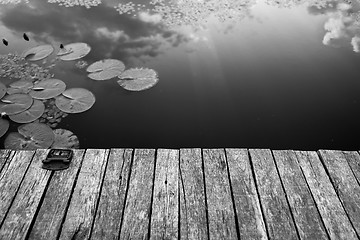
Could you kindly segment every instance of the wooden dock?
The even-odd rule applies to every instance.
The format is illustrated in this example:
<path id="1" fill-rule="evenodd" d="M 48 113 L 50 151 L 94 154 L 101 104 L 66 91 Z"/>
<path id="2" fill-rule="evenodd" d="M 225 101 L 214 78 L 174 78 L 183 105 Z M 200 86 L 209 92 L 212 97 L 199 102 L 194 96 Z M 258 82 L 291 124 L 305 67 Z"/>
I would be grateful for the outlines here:
<path id="1" fill-rule="evenodd" d="M 39 240 L 108 239 L 258 239 L 307 239 L 311 240 L 332 239 L 342 239 L 347 240 L 360 239 L 360 155 L 355 151 L 339 151 L 321 150 L 317 152 L 283 150 L 255 149 L 89 149 L 85 150 L 74 150 L 74 156 L 69 169 L 55 172 L 41 169 L 41 160 L 46 157 L 48 150 L 26 151 L 0 150 L 0 240 L 27 239 Z"/>

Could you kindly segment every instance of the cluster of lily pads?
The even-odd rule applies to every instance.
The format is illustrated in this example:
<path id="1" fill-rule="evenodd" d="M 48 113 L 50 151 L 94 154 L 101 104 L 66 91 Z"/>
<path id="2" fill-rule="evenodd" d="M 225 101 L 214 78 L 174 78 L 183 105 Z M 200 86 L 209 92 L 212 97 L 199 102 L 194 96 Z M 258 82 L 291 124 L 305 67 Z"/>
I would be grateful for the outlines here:
<path id="1" fill-rule="evenodd" d="M 55 128 L 60 121 L 70 113 L 78 113 L 86 111 L 91 108 L 95 101 L 95 96 L 88 89 L 76 88 L 66 89 L 66 85 L 62 80 L 51 78 L 40 78 L 27 75 L 19 80 L 12 83 L 7 86 L 0 82 L 0 112 L 2 117 L 0 120 L 0 137 L 4 135 L 9 128 L 9 120 L 17 123 L 24 124 L 18 127 L 18 132 L 8 134 L 4 142 L 5 148 L 16 149 L 30 149 L 54 147 L 76 148 L 79 147 L 79 142 L 73 133 L 64 129 L 58 129 L 52 130 L 51 127 Z M 57 53 L 59 59 L 66 61 L 79 59 L 86 55 L 90 52 L 90 47 L 84 43 L 75 43 L 67 45 Z M 52 45 L 42 45 L 30 49 L 24 52 L 20 58 L 16 58 L 16 61 L 23 59 L 30 61 L 38 61 L 47 57 L 53 53 L 54 49 Z M 11 71 L 18 71 L 23 67 L 13 69 L 10 66 Z M 31 66 L 37 65 L 33 63 Z"/>
<path id="2" fill-rule="evenodd" d="M 79 148 L 78 138 L 70 131 L 63 129 L 54 129 L 67 114 L 80 113 L 89 110 L 94 104 L 96 100 L 94 94 L 85 88 L 74 88 L 66 89 L 66 83 L 59 79 L 53 78 L 48 69 L 44 69 L 36 64 L 31 64 L 27 62 L 40 61 L 51 55 L 54 51 L 54 46 L 47 44 L 28 49 L 21 56 L 13 55 L 1 56 L 0 61 L 1 68 L 0 77 L 12 77 L 20 79 L 7 86 L 0 82 L 0 137 L 4 136 L 9 129 L 10 121 L 22 124 L 18 128 L 18 132 L 9 133 L 4 142 L 5 148 L 16 149 L 59 148 Z M 118 84 L 125 89 L 131 91 L 139 91 L 151 88 L 158 82 L 158 74 L 153 69 L 143 68 L 133 68 L 126 70 L 123 62 L 115 59 L 106 59 L 92 63 L 86 70 L 90 79 L 101 81 L 119 77 Z M 72 43 L 64 46 L 61 45 L 56 58 L 51 61 L 51 68 L 59 60 L 68 61 L 77 60 L 87 55 L 92 50 L 87 43 Z M 87 67 L 87 62 L 80 61 L 75 64 L 79 69 Z"/>

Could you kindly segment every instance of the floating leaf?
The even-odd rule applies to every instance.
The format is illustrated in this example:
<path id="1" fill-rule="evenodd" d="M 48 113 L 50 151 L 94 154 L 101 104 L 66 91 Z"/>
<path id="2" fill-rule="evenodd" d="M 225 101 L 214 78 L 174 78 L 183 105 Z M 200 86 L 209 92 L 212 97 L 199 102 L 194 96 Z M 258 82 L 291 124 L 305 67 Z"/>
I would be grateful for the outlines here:
<path id="1" fill-rule="evenodd" d="M 66 84 L 62 81 L 58 79 L 49 79 L 47 80 L 39 81 L 39 82 L 35 84 L 32 91 L 30 91 L 29 95 L 36 99 L 49 99 L 57 96 L 64 92 L 66 88 Z"/>
<path id="2" fill-rule="evenodd" d="M 31 48 L 32 49 L 29 49 L 22 54 L 22 57 L 30 61 L 36 61 L 41 60 L 51 55 L 54 50 L 53 46 L 46 44 L 48 45 L 43 45 Z"/>
<path id="3" fill-rule="evenodd" d="M 79 141 L 76 135 L 74 135 L 71 131 L 63 129 L 55 129 L 53 131 L 55 135 L 55 139 L 53 145 L 50 147 L 53 148 L 67 148 L 65 149 L 71 148 L 75 149 L 79 148 Z"/>
<path id="4" fill-rule="evenodd" d="M 5 83 L 4 85 L 1 81 L 0 84 L 0 99 L 6 94 L 7 90 L 6 85 L 5 87 Z"/>
<path id="5" fill-rule="evenodd" d="M 58 55 L 61 60 L 67 61 L 76 60 L 81 58 L 85 56 L 90 52 L 91 48 L 88 44 L 84 43 L 71 43 L 73 44 L 69 44 L 65 45 L 59 52 Z M 69 52 L 67 53 L 63 52 L 65 51 Z M 60 52 L 60 57 L 59 55 Z"/>
<path id="6" fill-rule="evenodd" d="M 131 91 L 140 91 L 148 89 L 154 86 L 158 81 L 158 74 L 153 69 L 141 68 L 133 68 L 125 71 L 118 77 L 122 80 L 118 80 L 118 84 L 125 89 Z"/>
<path id="7" fill-rule="evenodd" d="M 0 105 L 0 111 L 1 113 L 5 112 L 8 115 L 12 115 L 20 113 L 26 110 L 32 106 L 33 102 L 33 101 L 32 97 L 26 94 L 11 94 L 13 95 L 8 95 L 4 97 L 4 98 L 0 100 L 4 103 Z"/>
<path id="8" fill-rule="evenodd" d="M 4 38 L 3 37 L 2 41 L 5 46 L 8 46 L 8 41 Z"/>
<path id="9" fill-rule="evenodd" d="M 23 112 L 9 116 L 10 119 L 15 122 L 20 123 L 28 123 L 32 122 L 41 117 L 45 110 L 45 106 L 42 101 L 38 100 L 34 100 L 33 105 L 28 109 Z"/>
<path id="10" fill-rule="evenodd" d="M 95 102 L 95 96 L 89 91 L 85 89 L 81 88 L 74 88 L 64 91 L 61 96 L 56 97 L 55 105 L 62 111 L 68 113 L 78 113 L 86 111 L 92 107 Z"/>
<path id="11" fill-rule="evenodd" d="M 30 81 L 24 80 L 21 80 L 14 82 L 9 85 L 10 86 L 7 90 L 7 93 L 10 94 L 21 93 L 25 93 L 25 94 L 29 93 L 32 87 L 33 87 L 33 83 Z"/>
<path id="12" fill-rule="evenodd" d="M 4 119 L 0 118 L 0 137 L 1 137 L 8 131 L 9 127 L 9 121 L 8 121 Z"/>
<path id="13" fill-rule="evenodd" d="M 24 40 L 29 41 L 29 38 L 25 32 L 23 35 Z"/>
<path id="14" fill-rule="evenodd" d="M 39 123 L 31 123 L 22 125 L 18 128 L 18 132 L 14 132 L 9 134 L 5 140 L 4 145 L 6 149 L 14 149 L 27 150 L 44 149 L 48 148 L 54 143 L 55 136 L 51 128 L 45 124 Z"/>
<path id="15" fill-rule="evenodd" d="M 107 80 L 115 77 L 118 76 L 124 71 L 125 67 L 124 63 L 122 61 L 114 59 L 104 59 L 106 60 L 101 60 L 96 62 L 92 64 L 87 68 L 87 72 L 91 73 L 87 76 L 90 78 L 94 80 Z"/>

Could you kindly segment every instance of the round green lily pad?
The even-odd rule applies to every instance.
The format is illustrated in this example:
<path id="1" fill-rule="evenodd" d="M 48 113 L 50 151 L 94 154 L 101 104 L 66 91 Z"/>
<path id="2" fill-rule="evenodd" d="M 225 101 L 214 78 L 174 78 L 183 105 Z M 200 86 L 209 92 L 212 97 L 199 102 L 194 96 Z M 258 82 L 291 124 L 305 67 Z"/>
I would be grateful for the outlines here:
<path id="1" fill-rule="evenodd" d="M 55 139 L 53 144 L 52 144 L 51 148 L 58 148 L 63 149 L 63 148 L 67 149 L 71 148 L 74 149 L 78 149 L 79 147 L 79 142 L 78 137 L 71 132 L 71 131 L 64 129 L 55 129 L 53 131 L 55 135 Z"/>
<path id="2" fill-rule="evenodd" d="M 9 127 L 9 121 L 8 121 L 5 119 L 0 118 L 0 137 L 1 137 L 8 131 Z"/>
<path id="3" fill-rule="evenodd" d="M 20 123 L 28 123 L 32 122 L 41 117 L 45 110 L 45 106 L 42 101 L 38 100 L 35 99 L 31 107 L 23 112 L 9 116 L 10 119 L 15 122 Z"/>
<path id="4" fill-rule="evenodd" d="M 88 44 L 84 43 L 72 43 L 64 46 L 64 50 L 59 51 L 58 55 L 61 60 L 67 61 L 76 60 L 81 58 L 85 56 L 91 51 L 91 47 Z"/>
<path id="5" fill-rule="evenodd" d="M 78 113 L 86 111 L 92 107 L 95 102 L 95 97 L 92 92 L 86 89 L 80 88 L 71 88 L 63 92 L 60 96 L 56 97 L 55 103 L 58 108 L 62 111 L 68 113 Z"/>
<path id="6" fill-rule="evenodd" d="M 158 76 L 157 72 L 152 69 L 144 68 L 132 68 L 125 71 L 117 77 L 122 80 L 117 81 L 120 86 L 127 90 L 132 91 L 140 91 L 148 89 L 154 86 L 158 81 Z"/>
<path id="7" fill-rule="evenodd" d="M 1 82 L 0 83 L 0 100 L 5 95 L 7 91 L 7 87 Z"/>
<path id="8" fill-rule="evenodd" d="M 58 79 L 47 79 L 49 80 L 44 80 L 37 83 L 34 86 L 30 92 L 29 95 L 36 99 L 49 99 L 57 96 L 64 92 L 66 88 L 66 84 L 62 81 Z"/>
<path id="9" fill-rule="evenodd" d="M 21 93 L 25 93 L 25 94 L 29 93 L 33 86 L 33 83 L 30 81 L 24 80 L 20 80 L 15 82 L 14 82 L 10 84 L 8 90 L 7 88 L 7 93 L 10 94 Z"/>
<path id="10" fill-rule="evenodd" d="M 18 127 L 18 132 L 14 132 L 9 134 L 5 140 L 4 145 L 6 149 L 32 150 L 39 149 L 45 149 L 50 147 L 54 143 L 55 136 L 51 128 L 45 124 L 39 123 L 31 123 L 23 125 Z"/>
<path id="11" fill-rule="evenodd" d="M 26 94 L 11 94 L 13 95 L 8 95 L 1 99 L 0 109 L 0 113 L 5 113 L 8 115 L 12 115 L 20 113 L 26 110 L 32 106 L 33 102 L 33 98 L 30 96 Z"/>
<path id="12" fill-rule="evenodd" d="M 45 44 L 47 45 L 42 45 L 26 50 L 22 55 L 23 58 L 30 61 L 36 61 L 41 60 L 51 55 L 54 50 L 53 46 L 49 44 Z"/>
<path id="13" fill-rule="evenodd" d="M 96 62 L 92 64 L 87 68 L 87 72 L 91 73 L 87 76 L 90 78 L 94 80 L 107 80 L 115 77 L 120 75 L 125 69 L 125 66 L 123 62 L 119 60 L 113 59 L 104 59 L 106 60 L 101 60 Z"/>

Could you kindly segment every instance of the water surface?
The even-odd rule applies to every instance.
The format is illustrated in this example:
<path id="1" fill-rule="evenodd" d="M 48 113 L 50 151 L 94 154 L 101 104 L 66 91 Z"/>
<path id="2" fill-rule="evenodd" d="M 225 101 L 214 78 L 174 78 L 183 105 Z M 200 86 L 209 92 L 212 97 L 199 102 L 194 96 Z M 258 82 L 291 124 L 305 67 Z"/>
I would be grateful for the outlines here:
<path id="1" fill-rule="evenodd" d="M 64 7 L 41 0 L 34 0 L 27 3 L 0 5 L 0 32 L 9 42 L 9 46 L 0 46 L 0 53 L 21 52 L 33 46 L 48 43 L 58 47 L 60 43 L 85 42 L 91 46 L 91 52 L 83 59 L 90 64 L 100 59 L 111 58 L 122 60 L 127 67 L 146 67 L 154 69 L 159 73 L 159 83 L 153 88 L 140 92 L 129 92 L 119 87 L 115 79 L 104 81 L 94 81 L 88 78 L 85 69 L 77 69 L 74 62 L 59 62 L 52 71 L 56 78 L 63 80 L 68 88 L 81 87 L 92 91 L 96 97 L 96 103 L 90 110 L 83 113 L 69 115 L 57 126 L 74 132 L 79 138 L 81 148 L 141 147 L 148 148 L 229 147 L 317 150 L 321 148 L 332 149 L 358 150 L 360 146 L 360 93 L 360 56 L 357 38 L 360 34 L 360 28 L 352 13 L 357 11 L 357 5 L 342 5 L 330 2 L 320 9 L 304 4 L 285 7 L 259 1 L 248 2 L 240 17 L 222 22 L 211 16 L 206 23 L 195 25 L 170 26 L 164 23 L 157 14 L 138 11 L 133 14 L 120 14 L 113 8 L 114 4 L 110 1 L 88 9 L 82 6 Z M 22 39 L 23 32 L 27 32 L 32 41 L 27 42 Z M 13 124 L 10 130 L 15 131 L 18 125 Z"/>

